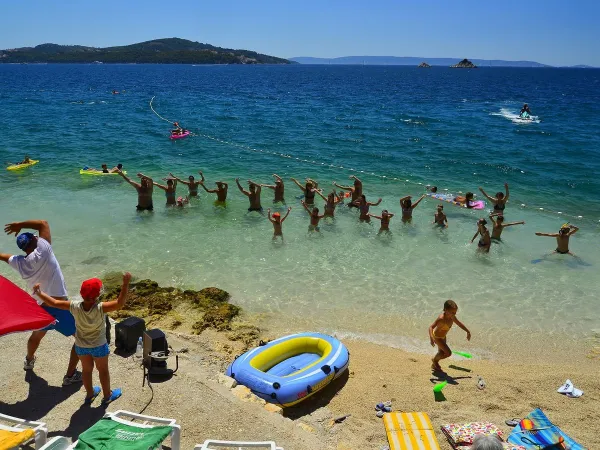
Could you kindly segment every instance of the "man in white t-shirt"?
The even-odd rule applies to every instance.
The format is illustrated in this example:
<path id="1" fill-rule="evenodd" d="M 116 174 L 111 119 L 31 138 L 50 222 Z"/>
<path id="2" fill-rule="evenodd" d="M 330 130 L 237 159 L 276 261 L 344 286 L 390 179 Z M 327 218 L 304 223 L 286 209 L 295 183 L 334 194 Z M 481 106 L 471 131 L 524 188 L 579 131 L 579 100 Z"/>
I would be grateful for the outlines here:
<path id="1" fill-rule="evenodd" d="M 51 246 L 51 237 L 50 228 L 47 222 L 42 220 L 29 220 L 29 221 L 9 223 L 3 228 L 7 234 L 17 234 L 17 245 L 26 255 L 13 255 L 0 253 L 0 260 L 4 261 L 14 268 L 27 283 L 31 292 L 35 284 L 39 283 L 43 291 L 56 298 L 66 300 L 68 296 L 62 272 Z M 27 353 L 24 363 L 24 370 L 33 370 L 35 362 L 35 353 L 48 330 L 56 330 L 66 336 L 74 336 L 76 331 L 74 318 L 70 312 L 46 306 L 39 298 L 34 297 L 43 308 L 57 320 L 55 324 L 41 330 L 32 332 L 27 344 Z M 78 358 L 73 346 L 71 353 L 67 372 L 63 379 L 63 386 L 82 381 L 81 372 L 77 371 Z M 40 237 L 28 232 L 19 234 L 23 228 L 37 230 Z"/>

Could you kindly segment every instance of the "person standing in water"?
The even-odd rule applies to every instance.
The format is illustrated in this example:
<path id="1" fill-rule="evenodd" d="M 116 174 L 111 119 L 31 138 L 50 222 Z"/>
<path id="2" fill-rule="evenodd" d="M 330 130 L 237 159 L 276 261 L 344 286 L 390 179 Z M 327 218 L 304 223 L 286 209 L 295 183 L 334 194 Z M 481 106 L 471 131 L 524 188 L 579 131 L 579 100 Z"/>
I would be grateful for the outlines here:
<path id="1" fill-rule="evenodd" d="M 379 216 L 372 214 L 368 214 L 369 216 L 380 220 L 380 228 L 378 234 L 380 234 L 385 231 L 385 232 L 389 233 L 390 232 L 389 227 L 389 223 L 391 218 L 394 217 L 394 214 L 390 213 L 387 210 L 383 210 L 381 216 Z"/>
<path id="2" fill-rule="evenodd" d="M 443 210 L 443 204 L 442 206 L 441 204 L 437 206 L 437 210 L 434 216 L 433 224 L 435 224 L 439 226 L 444 228 L 448 228 L 448 221 L 446 216 Z"/>
<path id="3" fill-rule="evenodd" d="M 354 180 L 353 186 L 344 186 L 338 185 L 334 180 L 333 185 L 340 189 L 341 189 L 351 192 L 351 201 L 348 205 L 348 207 L 358 207 L 355 202 L 360 199 L 363 192 L 363 186 L 362 181 L 352 174 L 349 178 Z"/>
<path id="4" fill-rule="evenodd" d="M 569 250 L 569 238 L 579 230 L 578 226 L 571 225 L 567 223 L 562 225 L 558 233 L 546 233 L 536 232 L 535 234 L 538 236 L 555 237 L 557 241 L 557 249 L 552 253 L 564 254 L 568 254 L 572 256 L 576 256 Z"/>
<path id="5" fill-rule="evenodd" d="M 279 203 L 285 204 L 284 193 L 284 184 L 282 178 L 276 174 L 272 174 L 275 180 L 275 185 L 261 184 L 261 187 L 265 187 L 274 190 L 274 198 L 273 203 Z"/>
<path id="6" fill-rule="evenodd" d="M 318 191 L 315 188 L 313 183 L 307 179 L 305 186 L 302 186 L 295 178 L 291 178 L 292 181 L 303 191 L 304 195 L 304 201 L 310 205 L 314 204 L 315 191 L 316 192 Z"/>
<path id="7" fill-rule="evenodd" d="M 177 177 L 171 173 L 169 173 L 170 177 L 179 182 L 183 184 L 188 186 L 189 192 L 189 197 L 198 197 L 198 186 L 205 181 L 201 171 L 198 173 L 202 176 L 201 181 L 196 182 L 194 176 L 190 175 L 187 182 Z"/>
<path id="8" fill-rule="evenodd" d="M 170 179 L 166 179 L 166 185 L 162 185 L 153 181 L 154 185 L 165 191 L 166 201 L 166 206 L 172 206 L 176 205 L 176 191 L 177 181 L 169 178 Z"/>
<path id="9" fill-rule="evenodd" d="M 205 181 L 202 172 L 199 172 L 202 177 L 200 184 L 204 190 L 208 193 L 217 193 L 217 200 L 215 201 L 215 205 L 220 206 L 226 206 L 226 202 L 228 190 L 228 184 L 224 182 L 220 181 L 215 182 L 217 189 L 207 189 L 204 183 Z"/>
<path id="10" fill-rule="evenodd" d="M 402 211 L 402 220 L 404 223 L 412 221 L 412 217 L 413 211 L 423 199 L 426 195 L 422 195 L 413 205 L 411 196 L 406 196 L 400 199 L 400 204 Z"/>
<path id="11" fill-rule="evenodd" d="M 507 223 L 504 223 L 504 216 L 500 213 L 491 213 L 489 217 L 493 225 L 491 239 L 499 241 L 501 240 L 501 235 L 504 228 L 511 226 L 522 224 L 524 225 L 526 223 L 523 221 Z M 496 217 L 496 219 L 493 218 Z"/>
<path id="12" fill-rule="evenodd" d="M 337 205 L 340 201 L 339 197 L 336 197 L 334 190 L 326 197 L 319 191 L 317 189 L 316 193 L 326 202 L 324 206 L 324 217 L 334 217 L 335 209 Z"/>
<path id="13" fill-rule="evenodd" d="M 470 341 L 472 335 L 468 329 L 456 316 L 458 309 L 457 304 L 452 300 L 447 300 L 444 304 L 442 312 L 429 328 L 429 334 L 431 346 L 438 346 L 438 351 L 432 360 L 432 369 L 435 371 L 444 372 L 439 363 L 439 360 L 447 358 L 453 354 L 447 343 L 447 334 L 454 323 L 467 333 L 467 340 Z"/>
<path id="14" fill-rule="evenodd" d="M 239 178 L 236 178 L 236 183 L 239 189 L 243 194 L 247 196 L 249 200 L 250 206 L 247 211 L 251 212 L 254 211 L 262 213 L 263 209 L 261 205 L 260 197 L 261 191 L 261 186 L 258 184 L 248 180 L 249 186 L 249 192 L 243 189 L 239 182 Z"/>
<path id="15" fill-rule="evenodd" d="M 369 207 L 372 206 L 377 206 L 381 203 L 382 199 L 381 197 L 376 203 L 366 202 L 366 195 L 361 195 L 360 199 L 354 202 L 355 206 L 359 209 L 360 213 L 359 220 L 362 222 L 370 222 Z"/>
<path id="16" fill-rule="evenodd" d="M 478 250 L 483 251 L 481 252 L 489 253 L 490 248 L 491 244 L 491 240 L 489 232 L 486 227 L 487 221 L 484 219 L 479 219 L 477 223 L 478 226 L 478 230 L 471 240 L 471 244 L 479 234 L 480 235 L 480 239 L 478 243 Z"/>
<path id="17" fill-rule="evenodd" d="M 509 197 L 509 190 L 508 183 L 504 183 L 505 190 L 505 194 L 501 192 L 497 192 L 495 197 L 490 196 L 484 191 L 482 187 L 479 187 L 479 189 L 484 196 L 491 202 L 493 203 L 494 207 L 494 212 L 502 214 L 508 201 Z"/>
<path id="18" fill-rule="evenodd" d="M 140 177 L 140 183 L 135 182 L 128 178 L 120 169 L 117 173 L 127 181 L 131 185 L 135 188 L 138 194 L 138 204 L 136 207 L 137 211 L 145 211 L 143 210 L 153 211 L 153 203 L 152 199 L 153 189 L 153 180 L 149 177 L 146 176 L 139 172 L 136 176 Z"/>
<path id="19" fill-rule="evenodd" d="M 319 215 L 319 210 L 317 207 L 313 207 L 311 211 L 306 202 L 302 199 L 301 203 L 304 208 L 310 216 L 310 223 L 308 231 L 312 232 L 313 231 L 320 232 L 319 223 L 320 219 L 326 216 L 322 215 Z"/>
<path id="20" fill-rule="evenodd" d="M 277 237 L 281 237 L 283 243 L 282 224 L 288 216 L 292 208 L 289 206 L 286 214 L 282 219 L 279 212 L 276 212 L 271 215 L 271 210 L 269 207 L 267 214 L 268 219 L 273 225 L 274 231 L 273 240 L 277 240 Z"/>

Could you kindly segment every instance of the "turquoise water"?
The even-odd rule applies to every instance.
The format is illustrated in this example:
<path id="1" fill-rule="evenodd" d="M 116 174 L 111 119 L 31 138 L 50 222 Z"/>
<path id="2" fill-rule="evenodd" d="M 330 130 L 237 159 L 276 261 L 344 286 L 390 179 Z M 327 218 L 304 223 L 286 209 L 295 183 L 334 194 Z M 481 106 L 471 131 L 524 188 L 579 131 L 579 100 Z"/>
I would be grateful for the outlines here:
<path id="1" fill-rule="evenodd" d="M 377 333 L 380 317 L 395 318 L 404 326 L 384 330 L 388 336 L 425 335 L 424 331 L 448 297 L 457 300 L 463 320 L 476 329 L 494 331 L 500 339 L 517 330 L 543 331 L 583 337 L 600 328 L 597 273 L 600 262 L 598 247 L 600 211 L 599 160 L 600 70 L 485 69 L 469 71 L 399 67 L 278 66 L 0 65 L 0 161 L 17 161 L 26 153 L 42 163 L 23 172 L 0 172 L 2 222 L 43 217 L 51 222 L 55 250 L 72 293 L 83 279 L 111 270 L 125 270 L 174 286 L 204 287 L 213 284 L 231 292 L 235 302 L 252 312 L 268 314 L 284 324 L 300 323 L 335 331 Z M 508 181 L 512 197 L 506 212 L 507 221 L 527 221 L 504 231 L 502 244 L 493 244 L 490 255 L 480 255 L 469 241 L 476 230 L 475 221 L 486 213 L 444 206 L 451 226 L 443 232 L 430 224 L 437 203 L 426 198 L 415 211 L 412 225 L 392 218 L 392 236 L 377 237 L 378 224 L 359 224 L 355 212 L 342 207 L 335 221 L 322 223 L 320 236 L 307 234 L 308 218 L 296 197 L 301 193 L 288 178 L 312 177 L 328 189 L 332 180 L 347 184 L 352 173 L 363 179 L 368 200 L 384 199 L 372 212 L 385 208 L 399 214 L 398 197 L 421 194 L 428 183 L 453 192 L 475 191 L 480 185 L 493 195 Z M 137 215 L 135 190 L 118 178 L 80 177 L 79 168 L 98 165 L 123 163 L 130 176 L 141 170 L 159 180 L 171 171 L 182 178 L 203 169 L 210 187 L 218 178 L 230 183 L 228 208 L 214 208 L 212 195 L 203 194 L 184 210 L 164 209 L 162 191 L 155 190 L 155 213 Z M 234 177 L 270 183 L 272 172 L 286 178 L 286 198 L 293 211 L 284 225 L 285 244 L 271 242 L 272 226 L 260 214 L 247 214 L 248 201 L 235 187 Z M 534 231 L 554 232 L 567 220 L 582 227 L 570 243 L 577 256 L 543 256 L 556 247 L 554 239 L 534 236 Z M 192 130 L 197 135 L 174 143 L 168 139 L 169 126 L 149 110 L 151 97 L 158 113 Z M 514 119 L 523 102 L 528 102 L 537 121 L 525 124 Z M 0 251 L 17 252 L 13 238 L 1 236 Z M 271 193 L 264 191 L 263 206 L 272 206 Z M 0 272 L 16 279 L 6 266 Z"/>

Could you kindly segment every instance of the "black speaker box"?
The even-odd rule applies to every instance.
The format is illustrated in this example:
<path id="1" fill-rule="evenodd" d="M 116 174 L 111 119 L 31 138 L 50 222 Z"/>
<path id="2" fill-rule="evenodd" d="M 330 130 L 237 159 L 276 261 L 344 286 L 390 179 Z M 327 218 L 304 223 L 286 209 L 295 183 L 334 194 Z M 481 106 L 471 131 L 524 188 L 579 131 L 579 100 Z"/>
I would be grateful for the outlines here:
<path id="1" fill-rule="evenodd" d="M 139 339 L 143 334 L 145 330 L 145 320 L 135 317 L 129 317 L 120 322 L 115 325 L 115 345 L 118 350 L 128 352 L 132 352 L 136 350 L 137 343 Z"/>

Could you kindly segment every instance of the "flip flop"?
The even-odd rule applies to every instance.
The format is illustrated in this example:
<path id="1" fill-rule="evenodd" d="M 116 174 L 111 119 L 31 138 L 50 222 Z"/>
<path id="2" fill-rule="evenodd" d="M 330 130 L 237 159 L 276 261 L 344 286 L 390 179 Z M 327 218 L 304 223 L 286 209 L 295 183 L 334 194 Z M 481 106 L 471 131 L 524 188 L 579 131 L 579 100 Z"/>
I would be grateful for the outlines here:
<path id="1" fill-rule="evenodd" d="M 93 389 L 93 393 L 91 397 L 86 397 L 84 401 L 85 406 L 86 405 L 89 405 L 97 398 L 101 391 L 101 388 L 98 386 L 94 386 Z"/>
<path id="2" fill-rule="evenodd" d="M 566 395 L 567 397 L 572 398 L 577 398 L 582 396 L 583 395 L 583 391 L 574 387 L 573 388 L 572 392 L 567 392 Z"/>
<path id="3" fill-rule="evenodd" d="M 572 381 L 568 378 L 565 383 L 561 386 L 558 388 L 557 392 L 563 394 L 573 393 L 574 391 L 574 387 Z"/>
<path id="4" fill-rule="evenodd" d="M 505 422 L 507 426 L 514 427 L 520 423 L 520 419 L 514 418 L 512 419 L 506 420 Z"/>
<path id="5" fill-rule="evenodd" d="M 121 388 L 116 388 L 111 391 L 111 394 L 109 398 L 104 398 L 102 401 L 101 406 L 104 407 L 116 400 L 122 395 L 122 391 Z"/>

